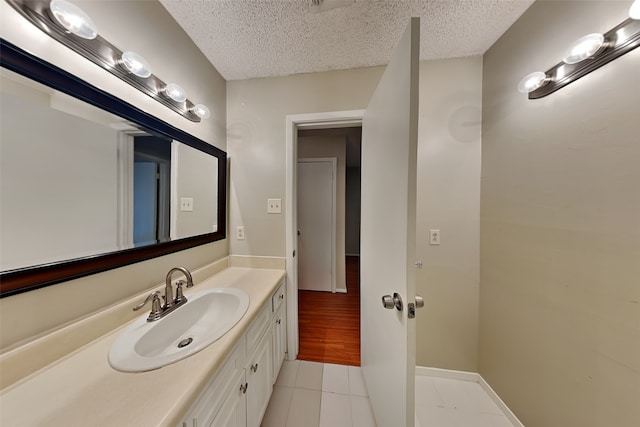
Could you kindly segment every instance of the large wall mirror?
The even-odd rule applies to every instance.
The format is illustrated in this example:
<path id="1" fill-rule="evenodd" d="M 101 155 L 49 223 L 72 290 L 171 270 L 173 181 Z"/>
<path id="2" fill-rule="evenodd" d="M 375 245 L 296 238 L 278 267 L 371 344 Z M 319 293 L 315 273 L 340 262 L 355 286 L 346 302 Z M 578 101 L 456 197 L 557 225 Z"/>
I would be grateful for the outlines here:
<path id="1" fill-rule="evenodd" d="M 3 40 L 0 55 L 0 121 L 0 296 L 6 296 L 115 268 L 225 238 L 226 222 L 226 153 L 100 90 L 56 67 L 28 54 Z"/>

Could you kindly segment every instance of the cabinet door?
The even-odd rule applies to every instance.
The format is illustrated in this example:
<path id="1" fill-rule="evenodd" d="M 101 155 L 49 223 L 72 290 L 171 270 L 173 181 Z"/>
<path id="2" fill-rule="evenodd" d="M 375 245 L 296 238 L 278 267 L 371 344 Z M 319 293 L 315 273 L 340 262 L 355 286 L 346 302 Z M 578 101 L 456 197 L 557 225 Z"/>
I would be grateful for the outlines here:
<path id="1" fill-rule="evenodd" d="M 246 361 L 245 344 L 245 338 L 242 337 L 234 349 L 216 375 L 206 387 L 189 411 L 180 426 L 183 427 L 200 427 L 209 425 L 221 409 L 227 396 L 233 394 L 237 387 L 239 387 L 239 377 L 242 376 L 242 384 L 244 384 L 244 365 Z"/>
<path id="2" fill-rule="evenodd" d="M 244 371 L 242 371 L 235 382 L 237 386 L 232 391 L 228 396 L 223 404 L 221 409 L 208 427 L 246 427 L 247 419 L 246 395 L 247 391 Z"/>
<path id="3" fill-rule="evenodd" d="M 286 354 L 286 304 L 281 304 L 273 319 L 273 327 L 272 331 L 273 335 L 272 343 L 273 357 L 273 366 L 272 381 L 275 383 Z"/>
<path id="4" fill-rule="evenodd" d="M 271 378 L 272 364 L 271 331 L 268 331 L 263 338 L 246 369 L 246 376 L 248 385 L 247 398 L 247 427 L 259 427 L 263 416 L 268 405 L 272 390 L 273 383 Z"/>

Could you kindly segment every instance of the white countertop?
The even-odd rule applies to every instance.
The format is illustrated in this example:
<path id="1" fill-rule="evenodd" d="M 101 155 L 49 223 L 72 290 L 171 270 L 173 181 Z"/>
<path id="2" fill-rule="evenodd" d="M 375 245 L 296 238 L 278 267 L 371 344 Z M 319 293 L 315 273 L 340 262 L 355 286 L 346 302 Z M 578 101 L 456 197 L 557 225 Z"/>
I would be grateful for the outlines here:
<path id="1" fill-rule="evenodd" d="M 285 274 L 284 270 L 237 268 L 228 268 L 196 285 L 185 294 L 216 287 L 235 287 L 245 290 L 250 296 L 250 304 L 247 313 L 227 334 L 200 352 L 181 361 L 154 371 L 139 373 L 124 373 L 113 370 L 107 360 L 109 348 L 124 325 L 119 328 L 50 365 L 44 369 L 5 389 L 0 396 L 0 423 L 3 427 L 44 426 L 176 426 L 198 396 L 220 367 L 238 340 L 242 336 L 258 313 L 258 309 L 270 298 Z"/>

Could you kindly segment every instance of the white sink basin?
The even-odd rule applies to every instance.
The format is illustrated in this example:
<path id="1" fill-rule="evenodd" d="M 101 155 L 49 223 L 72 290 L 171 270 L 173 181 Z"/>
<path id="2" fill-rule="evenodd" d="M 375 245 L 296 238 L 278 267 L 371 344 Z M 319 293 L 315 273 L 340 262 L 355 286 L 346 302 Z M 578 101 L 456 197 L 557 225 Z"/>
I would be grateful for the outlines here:
<path id="1" fill-rule="evenodd" d="M 187 302 L 159 320 L 147 323 L 147 313 L 136 320 L 120 333 L 111 347 L 108 356 L 109 363 L 114 369 L 125 372 L 141 372 L 156 369 L 181 360 L 198 352 L 225 335 L 245 314 L 249 305 L 249 295 L 241 289 L 229 288 L 215 288 L 190 295 Z"/>

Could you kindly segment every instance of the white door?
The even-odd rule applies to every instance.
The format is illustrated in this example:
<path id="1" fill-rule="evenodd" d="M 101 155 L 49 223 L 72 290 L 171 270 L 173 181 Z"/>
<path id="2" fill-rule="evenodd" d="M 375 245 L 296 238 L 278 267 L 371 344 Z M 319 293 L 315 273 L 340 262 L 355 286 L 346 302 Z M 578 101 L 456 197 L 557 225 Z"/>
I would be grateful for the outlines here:
<path id="1" fill-rule="evenodd" d="M 298 289 L 303 290 L 325 291 L 330 292 L 335 291 L 335 253 L 336 213 L 335 202 L 336 180 L 336 158 L 326 159 L 299 159 L 297 165 L 298 241 Z"/>
<path id="2" fill-rule="evenodd" d="M 361 341 L 363 373 L 378 427 L 414 427 L 415 319 L 408 319 L 408 304 L 415 301 L 415 225 L 416 169 L 418 114 L 419 18 L 412 18 L 410 24 L 395 50 L 391 60 L 366 110 L 363 122 L 362 167 L 361 272 Z M 384 308 L 381 302 L 384 295 L 392 295 L 397 292 L 403 300 L 402 311 Z"/>

